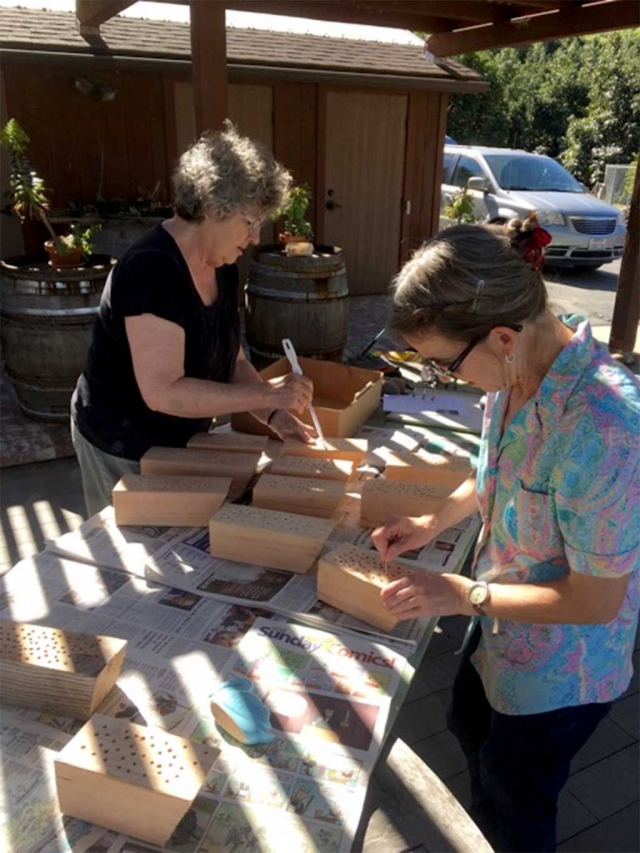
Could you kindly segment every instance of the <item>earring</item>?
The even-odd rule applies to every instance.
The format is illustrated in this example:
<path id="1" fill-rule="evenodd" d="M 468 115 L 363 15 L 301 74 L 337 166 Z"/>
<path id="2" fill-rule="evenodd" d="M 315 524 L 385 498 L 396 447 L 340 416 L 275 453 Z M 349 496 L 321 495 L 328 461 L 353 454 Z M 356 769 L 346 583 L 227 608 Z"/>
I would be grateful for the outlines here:
<path id="1" fill-rule="evenodd" d="M 513 364 L 515 361 L 515 355 L 514 353 L 510 353 L 506 355 L 505 356 L 505 361 L 510 364 Z"/>

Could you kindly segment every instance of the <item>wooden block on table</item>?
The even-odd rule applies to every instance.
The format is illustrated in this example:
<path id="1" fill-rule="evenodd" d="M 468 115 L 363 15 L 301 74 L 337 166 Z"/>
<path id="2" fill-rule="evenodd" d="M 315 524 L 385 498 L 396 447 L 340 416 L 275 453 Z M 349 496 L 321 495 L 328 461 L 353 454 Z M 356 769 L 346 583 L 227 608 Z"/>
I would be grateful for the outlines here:
<path id="1" fill-rule="evenodd" d="M 269 473 L 273 475 L 281 475 L 341 481 L 347 481 L 354 470 L 354 463 L 350 461 L 319 458 L 312 458 L 297 456 L 280 456 L 269 466 Z"/>
<path id="2" fill-rule="evenodd" d="M 261 455 L 260 453 L 229 452 L 186 448 L 152 447 L 140 460 L 141 474 L 148 477 L 185 476 L 229 477 L 234 480 L 247 482 L 254 474 Z"/>
<path id="3" fill-rule="evenodd" d="M 290 439 L 285 439 L 281 452 L 281 456 L 294 456 L 314 458 L 339 459 L 353 462 L 355 469 L 361 464 L 368 450 L 368 439 L 349 439 L 326 437 L 324 443 L 319 441 L 309 446 L 301 441 Z"/>
<path id="4" fill-rule="evenodd" d="M 253 490 L 252 504 L 258 507 L 316 517 L 330 518 L 345 495 L 345 486 L 343 482 L 302 477 L 294 477 L 267 474 L 260 477 Z"/>
<path id="5" fill-rule="evenodd" d="M 95 714 L 55 758 L 55 772 L 60 809 L 62 813 L 163 847 L 197 795 L 219 754 L 219 750 L 176 736 L 156 727 L 138 725 L 125 720 Z"/>
<path id="6" fill-rule="evenodd" d="M 231 478 L 201 477 L 151 477 L 126 473 L 113 489 L 112 494 L 116 525 L 186 526 L 206 526 L 210 518 L 223 504 L 232 482 Z"/>
<path id="7" fill-rule="evenodd" d="M 232 431 L 233 432 L 196 433 L 187 443 L 187 448 L 215 450 L 235 452 L 265 452 L 269 440 L 268 436 L 251 435 Z"/>
<path id="8" fill-rule="evenodd" d="M 450 486 L 452 491 L 471 475 L 472 469 L 468 457 L 439 454 L 432 454 L 421 450 L 415 451 L 387 451 L 379 453 L 384 458 L 386 465 L 384 475 L 389 480 Z"/>
<path id="9" fill-rule="evenodd" d="M 1 699 L 5 703 L 63 714 L 78 719 L 88 719 L 116 682 L 125 656 L 127 641 L 118 638 L 78 633 L 31 624 L 0 621 L 0 665 Z"/>
<path id="10" fill-rule="evenodd" d="M 302 515 L 249 506 L 226 504 L 210 519 L 210 553 L 216 557 L 305 574 L 312 566 L 334 526 L 332 520 L 313 518 Z"/>
<path id="11" fill-rule="evenodd" d="M 385 607 L 381 594 L 382 588 L 391 581 L 414 574 L 410 569 L 395 563 L 384 564 L 374 551 L 346 543 L 320 557 L 318 565 L 318 597 L 329 604 L 357 618 L 367 622 L 385 631 L 391 631 L 399 620 Z"/>
<path id="12" fill-rule="evenodd" d="M 365 527 L 376 527 L 385 523 L 390 516 L 418 516 L 432 512 L 439 507 L 451 491 L 451 487 L 417 483 L 411 483 L 381 478 L 377 478 L 364 481 L 362 485 L 360 511 L 360 526 Z"/>

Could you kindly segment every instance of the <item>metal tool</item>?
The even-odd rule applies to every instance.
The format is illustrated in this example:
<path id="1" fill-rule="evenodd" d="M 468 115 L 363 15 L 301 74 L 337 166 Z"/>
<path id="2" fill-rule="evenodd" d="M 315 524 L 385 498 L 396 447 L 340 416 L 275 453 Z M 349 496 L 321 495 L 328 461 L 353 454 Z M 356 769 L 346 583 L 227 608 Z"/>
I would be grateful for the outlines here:
<path id="1" fill-rule="evenodd" d="M 290 339 L 284 338 L 282 342 L 284 352 L 289 361 L 293 373 L 302 376 L 303 372 L 299 364 L 297 355 L 294 347 Z M 325 438 L 313 405 L 309 404 L 309 411 L 319 439 L 324 446 Z"/>

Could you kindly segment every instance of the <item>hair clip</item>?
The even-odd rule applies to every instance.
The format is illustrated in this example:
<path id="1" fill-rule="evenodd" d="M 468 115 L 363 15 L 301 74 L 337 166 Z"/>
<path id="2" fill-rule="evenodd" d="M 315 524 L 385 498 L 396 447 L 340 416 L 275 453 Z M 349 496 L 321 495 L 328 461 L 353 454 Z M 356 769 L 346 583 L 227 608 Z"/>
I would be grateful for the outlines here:
<path id="1" fill-rule="evenodd" d="M 478 279 L 476 286 L 476 291 L 474 300 L 472 306 L 472 312 L 476 312 L 478 302 L 482 295 L 484 288 L 486 282 L 482 279 Z"/>

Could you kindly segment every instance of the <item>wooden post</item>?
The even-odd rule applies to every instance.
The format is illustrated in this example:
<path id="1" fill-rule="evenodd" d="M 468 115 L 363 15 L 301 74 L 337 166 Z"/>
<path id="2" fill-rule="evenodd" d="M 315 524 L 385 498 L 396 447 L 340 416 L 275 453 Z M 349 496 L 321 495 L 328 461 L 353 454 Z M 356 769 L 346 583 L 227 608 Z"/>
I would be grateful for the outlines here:
<path id="1" fill-rule="evenodd" d="M 627 233 L 614 309 L 609 347 L 614 350 L 633 354 L 640 315 L 640 164 L 636 168 L 634 188 L 631 202 Z"/>
<path id="2" fill-rule="evenodd" d="M 191 0 L 190 5 L 193 94 L 196 132 L 197 136 L 207 130 L 219 130 L 227 114 L 227 80 L 226 55 L 225 3 L 220 0 Z"/>

